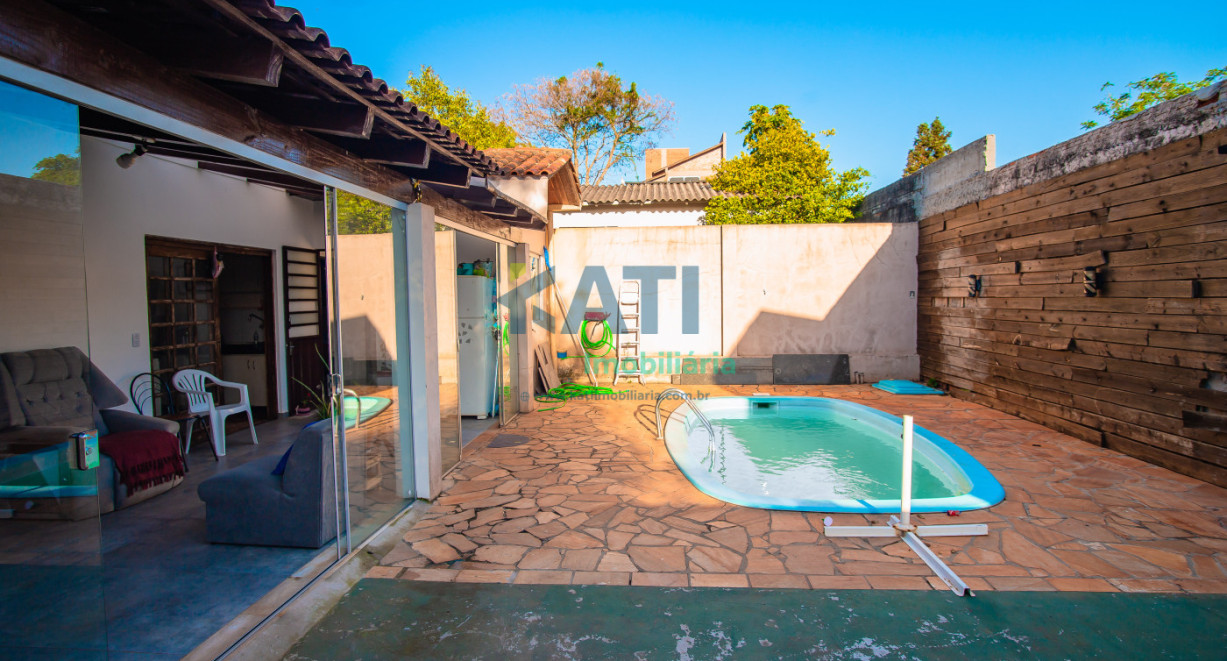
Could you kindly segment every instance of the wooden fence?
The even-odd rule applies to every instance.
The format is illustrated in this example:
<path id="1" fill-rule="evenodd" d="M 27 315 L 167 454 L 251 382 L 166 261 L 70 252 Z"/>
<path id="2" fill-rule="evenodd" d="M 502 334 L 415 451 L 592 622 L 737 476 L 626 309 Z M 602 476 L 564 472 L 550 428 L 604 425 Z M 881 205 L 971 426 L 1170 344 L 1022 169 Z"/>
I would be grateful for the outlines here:
<path id="1" fill-rule="evenodd" d="M 1227 486 L 1227 130 L 1219 130 L 1018 189 L 920 220 L 918 345 L 923 376 L 948 385 L 951 393 L 1216 484 Z M 1097 296 L 1085 295 L 1086 268 L 1099 286 Z M 972 276 L 979 276 L 979 295 L 968 295 Z"/>

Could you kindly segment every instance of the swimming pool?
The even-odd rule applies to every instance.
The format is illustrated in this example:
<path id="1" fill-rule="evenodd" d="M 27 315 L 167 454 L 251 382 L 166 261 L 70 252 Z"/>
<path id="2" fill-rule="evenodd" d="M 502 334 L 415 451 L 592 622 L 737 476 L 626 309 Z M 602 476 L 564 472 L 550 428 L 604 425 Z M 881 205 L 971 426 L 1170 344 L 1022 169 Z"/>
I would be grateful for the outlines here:
<path id="1" fill-rule="evenodd" d="M 710 436 L 689 406 L 677 406 L 665 427 L 665 445 L 684 475 L 701 491 L 726 502 L 760 508 L 826 512 L 899 513 L 902 463 L 901 418 L 854 402 L 818 397 L 719 397 L 693 403 L 713 422 L 715 437 Z M 1005 499 L 1001 484 L 975 458 L 945 438 L 916 425 L 915 433 L 912 512 L 934 512 L 978 509 L 994 505 Z"/>

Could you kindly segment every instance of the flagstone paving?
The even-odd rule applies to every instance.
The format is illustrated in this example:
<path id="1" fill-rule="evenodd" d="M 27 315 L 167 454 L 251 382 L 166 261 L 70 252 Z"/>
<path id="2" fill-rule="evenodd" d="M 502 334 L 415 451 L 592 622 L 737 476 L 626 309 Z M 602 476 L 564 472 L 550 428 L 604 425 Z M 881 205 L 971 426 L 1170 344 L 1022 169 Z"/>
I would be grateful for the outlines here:
<path id="1" fill-rule="evenodd" d="M 632 387 L 623 401 L 573 400 L 559 410 L 521 415 L 505 429 L 492 431 L 473 441 L 429 511 L 368 576 L 423 581 L 531 584 L 576 584 L 690 587 L 837 589 L 947 589 L 909 548 L 894 539 L 826 538 L 822 533 L 825 514 L 763 510 L 727 504 L 701 493 L 682 475 L 655 434 L 652 406 L 658 387 Z M 806 387 L 768 386 L 741 387 L 697 386 L 686 390 L 707 395 L 746 395 L 756 392 L 837 397 L 898 414 L 914 414 L 918 424 L 956 442 L 992 471 L 1006 489 L 1006 501 L 985 511 L 917 515 L 920 523 L 987 523 L 988 536 L 929 539 L 930 546 L 975 590 L 1172 592 L 1227 593 L 1227 491 L 993 410 L 951 397 L 891 395 L 866 386 Z M 527 435 L 532 442 L 509 448 L 484 447 L 498 431 Z M 886 515 L 831 514 L 835 525 L 885 524 Z"/>

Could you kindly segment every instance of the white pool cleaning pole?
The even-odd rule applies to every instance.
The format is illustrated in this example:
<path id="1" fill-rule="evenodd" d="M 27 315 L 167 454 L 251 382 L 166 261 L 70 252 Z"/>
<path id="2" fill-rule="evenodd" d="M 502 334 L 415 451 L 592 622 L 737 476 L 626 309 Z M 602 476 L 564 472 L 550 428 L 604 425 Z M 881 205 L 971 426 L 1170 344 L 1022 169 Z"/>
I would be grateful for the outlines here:
<path id="1" fill-rule="evenodd" d="M 889 526 L 825 526 L 824 531 L 828 537 L 898 537 L 914 551 L 954 593 L 963 596 L 973 595 L 970 589 L 920 538 L 926 536 L 959 536 L 986 535 L 988 531 L 985 524 L 914 526 L 910 520 L 911 510 L 914 437 L 914 422 L 912 416 L 906 414 L 903 418 L 903 432 L 902 436 L 903 454 L 901 506 L 901 517 L 890 516 Z"/>
<path id="2" fill-rule="evenodd" d="M 910 518 L 911 510 L 912 486 L 913 451 L 913 415 L 903 415 L 903 434 L 902 441 L 903 445 L 902 470 L 901 519 L 901 527 L 907 531 L 911 526 Z"/>

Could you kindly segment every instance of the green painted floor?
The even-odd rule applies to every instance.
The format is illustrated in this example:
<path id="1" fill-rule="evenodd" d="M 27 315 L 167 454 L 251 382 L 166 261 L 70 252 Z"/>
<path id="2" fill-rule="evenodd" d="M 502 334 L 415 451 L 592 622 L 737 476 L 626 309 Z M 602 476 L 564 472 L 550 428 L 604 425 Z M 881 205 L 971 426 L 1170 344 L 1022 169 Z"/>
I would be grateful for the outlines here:
<path id="1" fill-rule="evenodd" d="M 682 589 L 594 586 L 529 586 L 435 583 L 364 578 L 288 655 L 288 659 L 631 659 L 749 659 L 812 657 L 842 659 L 914 658 L 1039 659 L 1079 658 L 1142 659 L 1221 659 L 1227 656 L 1227 595 L 1179 595 L 1092 593 L 986 592 L 965 600 L 948 592 Z"/>

